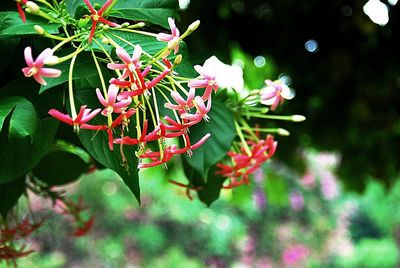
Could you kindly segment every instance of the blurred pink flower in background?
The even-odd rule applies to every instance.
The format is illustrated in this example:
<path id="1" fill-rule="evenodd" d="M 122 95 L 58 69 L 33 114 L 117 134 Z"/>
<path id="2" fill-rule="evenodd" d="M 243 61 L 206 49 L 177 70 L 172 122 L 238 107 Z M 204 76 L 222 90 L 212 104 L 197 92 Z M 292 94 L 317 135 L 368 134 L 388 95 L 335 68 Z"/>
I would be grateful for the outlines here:
<path id="1" fill-rule="evenodd" d="M 335 176 L 330 172 L 326 171 L 321 174 L 321 179 L 320 184 L 321 182 L 321 190 L 323 197 L 327 200 L 332 200 L 336 198 L 339 194 L 338 186 L 336 180 Z"/>
<path id="2" fill-rule="evenodd" d="M 315 176 L 311 171 L 307 171 L 303 176 L 301 179 L 301 183 L 305 189 L 310 190 L 313 188 L 314 188 L 316 180 Z"/>
<path id="3" fill-rule="evenodd" d="M 287 266 L 299 267 L 298 265 L 302 262 L 307 259 L 307 258 L 310 254 L 310 252 L 309 248 L 303 245 L 300 244 L 291 246 L 284 250 L 282 254 L 282 261 L 286 267 Z"/>
<path id="4" fill-rule="evenodd" d="M 292 191 L 290 195 L 290 204 L 292 209 L 296 211 L 299 211 L 303 209 L 304 207 L 304 200 L 303 196 L 300 192 L 296 191 Z"/>

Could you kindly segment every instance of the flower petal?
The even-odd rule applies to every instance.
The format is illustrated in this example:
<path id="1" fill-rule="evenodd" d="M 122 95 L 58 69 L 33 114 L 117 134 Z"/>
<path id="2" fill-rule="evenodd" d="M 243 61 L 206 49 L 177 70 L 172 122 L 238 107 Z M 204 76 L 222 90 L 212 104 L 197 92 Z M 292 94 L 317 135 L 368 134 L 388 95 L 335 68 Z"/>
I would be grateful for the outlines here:
<path id="1" fill-rule="evenodd" d="M 24 51 L 24 57 L 27 65 L 31 67 L 32 66 L 34 62 L 32 56 L 32 51 L 31 47 L 26 47 Z"/>

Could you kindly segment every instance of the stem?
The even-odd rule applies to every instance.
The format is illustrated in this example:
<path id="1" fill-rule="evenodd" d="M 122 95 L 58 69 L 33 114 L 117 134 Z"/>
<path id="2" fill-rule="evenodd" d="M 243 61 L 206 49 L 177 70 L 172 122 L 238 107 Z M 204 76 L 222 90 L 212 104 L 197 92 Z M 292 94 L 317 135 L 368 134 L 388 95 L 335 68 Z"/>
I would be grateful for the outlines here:
<path id="1" fill-rule="evenodd" d="M 58 50 L 60 48 L 65 44 L 69 42 L 82 35 L 83 35 L 83 33 L 79 33 L 77 34 L 76 34 L 70 37 L 65 39 L 54 47 L 53 47 L 52 51 L 54 52 Z"/>
<path id="2" fill-rule="evenodd" d="M 95 39 L 92 40 L 99 46 L 110 62 L 110 63 L 114 63 L 114 62 L 111 56 L 110 55 L 105 49 L 100 42 Z M 115 70 L 119 78 L 121 75 L 121 74 L 119 70 Z"/>
<path id="3" fill-rule="evenodd" d="M 76 58 L 77 55 L 88 47 L 90 45 L 84 45 L 86 46 L 82 47 L 82 44 L 80 44 L 76 51 L 66 56 L 59 58 L 59 62 L 57 63 L 59 63 L 69 60 L 71 58 Z"/>
<path id="4" fill-rule="evenodd" d="M 103 75 L 101 69 L 99 65 L 95 54 L 92 48 L 91 50 L 92 56 L 94 60 L 94 62 L 96 66 L 97 71 L 100 79 L 103 91 L 105 97 L 108 98 L 107 94 L 107 90 Z"/>
<path id="5" fill-rule="evenodd" d="M 266 115 L 254 113 L 248 113 L 248 116 L 251 117 L 262 118 L 267 119 L 282 120 L 289 121 L 293 121 L 293 117 L 292 115 L 288 116 L 271 115 Z"/>
<path id="6" fill-rule="evenodd" d="M 110 29 L 118 31 L 128 32 L 140 34 L 153 37 L 157 37 L 157 34 L 152 33 L 148 32 L 135 30 L 131 29 L 123 28 L 110 28 Z"/>
<path id="7" fill-rule="evenodd" d="M 248 156 L 251 156 L 252 154 L 250 148 L 249 149 L 248 145 L 245 140 L 243 134 L 239 125 L 236 120 L 234 121 L 236 130 L 238 135 L 245 150 Z"/>
<path id="8" fill-rule="evenodd" d="M 68 87 L 70 106 L 73 120 L 74 119 L 77 117 L 76 109 L 74 101 L 73 92 L 73 70 L 76 59 L 78 54 L 75 54 L 72 58 L 70 65 L 69 71 L 68 82 Z"/>

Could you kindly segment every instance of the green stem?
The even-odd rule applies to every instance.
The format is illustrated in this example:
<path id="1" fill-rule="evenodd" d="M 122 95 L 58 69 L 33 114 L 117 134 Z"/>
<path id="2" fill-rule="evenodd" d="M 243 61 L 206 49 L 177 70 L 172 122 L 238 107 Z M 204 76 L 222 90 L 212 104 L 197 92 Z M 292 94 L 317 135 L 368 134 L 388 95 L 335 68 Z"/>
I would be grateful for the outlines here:
<path id="1" fill-rule="evenodd" d="M 107 95 L 107 90 L 103 75 L 99 64 L 98 63 L 96 56 L 92 48 L 91 50 L 92 56 L 98 73 L 101 83 L 103 91 L 105 97 L 108 98 Z"/>
<path id="2" fill-rule="evenodd" d="M 81 44 L 76 51 L 66 56 L 59 58 L 59 62 L 57 63 L 59 63 L 69 60 L 71 58 L 75 57 L 81 52 L 86 49 L 89 45 L 85 45 L 84 47 L 80 46 L 83 44 Z"/>
<path id="3" fill-rule="evenodd" d="M 74 101 L 73 88 L 73 71 L 75 62 L 78 54 L 75 54 L 72 58 L 70 65 L 69 71 L 68 82 L 68 87 L 70 106 L 73 120 L 74 119 L 77 117 L 76 109 Z"/>
<path id="4" fill-rule="evenodd" d="M 250 148 L 249 148 L 247 143 L 244 138 L 242 131 L 239 125 L 236 120 L 234 122 L 236 130 L 237 133 L 241 141 L 242 145 L 246 152 L 248 156 L 251 156 L 252 154 Z"/>
<path id="5" fill-rule="evenodd" d="M 53 47 L 52 51 L 55 52 L 65 44 L 72 41 L 73 40 L 78 37 L 84 34 L 82 33 L 78 33 L 80 34 L 76 34 L 70 37 L 65 39 L 54 47 Z"/>

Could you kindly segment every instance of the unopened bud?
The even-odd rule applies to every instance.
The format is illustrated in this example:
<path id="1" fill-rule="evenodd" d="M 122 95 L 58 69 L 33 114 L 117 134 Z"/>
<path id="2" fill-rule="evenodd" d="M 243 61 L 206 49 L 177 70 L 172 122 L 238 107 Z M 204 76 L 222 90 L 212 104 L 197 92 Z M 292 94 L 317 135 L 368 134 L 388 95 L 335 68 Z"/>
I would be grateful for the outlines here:
<path id="1" fill-rule="evenodd" d="M 27 1 L 26 4 L 26 8 L 27 6 L 26 10 L 28 13 L 32 13 L 34 14 L 38 12 L 39 12 L 40 8 L 37 4 L 31 1 Z"/>
<path id="2" fill-rule="evenodd" d="M 254 96 L 259 95 L 260 91 L 261 90 L 255 89 L 250 92 L 250 96 Z"/>
<path id="3" fill-rule="evenodd" d="M 109 25 L 105 24 L 100 24 L 100 27 L 105 30 L 107 30 L 111 27 Z"/>
<path id="4" fill-rule="evenodd" d="M 34 28 L 37 33 L 37 34 L 41 35 L 45 35 L 45 30 L 39 25 L 35 25 Z"/>
<path id="5" fill-rule="evenodd" d="M 128 28 L 132 29 L 136 28 L 140 28 L 145 26 L 145 23 L 144 22 L 140 22 L 138 23 L 137 23 L 133 25 L 128 26 Z"/>
<path id="6" fill-rule="evenodd" d="M 301 115 L 293 115 L 292 117 L 292 121 L 297 122 L 301 122 L 306 120 L 306 117 L 305 117 Z"/>
<path id="7" fill-rule="evenodd" d="M 182 55 L 180 54 L 178 55 L 177 55 L 174 61 L 174 65 L 177 65 L 181 63 L 182 59 Z"/>
<path id="8" fill-rule="evenodd" d="M 200 20 L 196 20 L 196 21 L 189 25 L 188 30 L 188 31 L 192 32 L 196 30 L 200 24 Z"/>
<path id="9" fill-rule="evenodd" d="M 277 132 L 279 134 L 277 135 L 285 136 L 289 136 L 290 134 L 288 131 L 282 128 L 279 128 Z"/>
<path id="10" fill-rule="evenodd" d="M 122 28 L 126 28 L 130 25 L 129 22 L 125 22 L 121 24 L 120 27 Z"/>
<path id="11" fill-rule="evenodd" d="M 46 57 L 43 62 L 47 65 L 55 65 L 59 63 L 59 57 L 55 56 L 48 56 L 50 57 Z"/>
<path id="12" fill-rule="evenodd" d="M 101 40 L 102 43 L 105 44 L 109 44 L 109 40 L 110 41 L 107 37 L 103 37 Z"/>

